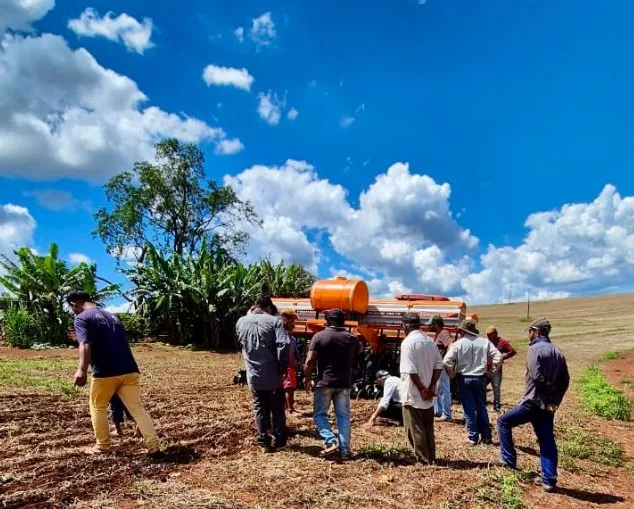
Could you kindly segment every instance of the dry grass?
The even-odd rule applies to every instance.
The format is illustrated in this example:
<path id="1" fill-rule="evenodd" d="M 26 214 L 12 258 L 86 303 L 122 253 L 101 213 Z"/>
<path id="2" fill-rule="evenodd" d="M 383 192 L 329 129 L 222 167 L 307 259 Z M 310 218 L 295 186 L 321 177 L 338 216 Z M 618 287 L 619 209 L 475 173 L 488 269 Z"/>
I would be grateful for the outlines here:
<path id="1" fill-rule="evenodd" d="M 134 348 L 142 370 L 145 400 L 167 450 L 167 461 L 151 462 L 140 453 L 140 445 L 128 437 L 118 442 L 118 453 L 106 458 L 85 458 L 79 449 L 92 443 L 85 390 L 66 395 L 49 388 L 3 385 L 0 403 L 0 507 L 110 507 L 315 508 L 380 507 L 384 509 L 410 507 L 583 507 L 593 504 L 609 504 L 615 507 L 634 507 L 630 466 L 606 462 L 602 449 L 588 446 L 596 436 L 601 444 L 623 443 L 626 455 L 630 449 L 631 423 L 613 423 L 582 413 L 572 389 L 557 417 L 560 440 L 564 452 L 560 481 L 562 493 L 548 496 L 528 482 L 531 473 L 538 470 L 537 446 L 530 426 L 517 429 L 516 437 L 523 474 L 512 474 L 496 467 L 499 451 L 494 447 L 467 447 L 463 424 L 436 423 L 438 466 L 428 467 L 411 463 L 402 429 L 383 423 L 369 430 L 361 426 L 373 409 L 374 402 L 353 401 L 353 448 L 358 454 L 354 460 L 343 465 L 318 458 L 319 445 L 310 416 L 311 404 L 308 394 L 298 394 L 298 410 L 304 415 L 288 423 L 292 434 L 287 451 L 266 456 L 255 447 L 248 390 L 231 385 L 232 374 L 240 367 L 240 356 L 142 346 Z M 547 315 L 553 322 L 553 340 L 563 348 L 575 378 L 580 369 L 611 351 L 634 349 L 633 328 L 630 318 L 634 295 L 627 295 L 531 304 L 531 316 Z M 504 367 L 503 402 L 508 409 L 522 394 L 526 343 L 523 305 L 479 307 L 481 329 L 493 323 L 521 352 Z M 1 349 L 0 357 L 50 363 L 50 358 L 73 359 L 76 351 L 27 352 Z M 460 409 L 454 405 L 454 418 L 463 418 Z M 73 376 L 70 371 L 49 376 Z"/>

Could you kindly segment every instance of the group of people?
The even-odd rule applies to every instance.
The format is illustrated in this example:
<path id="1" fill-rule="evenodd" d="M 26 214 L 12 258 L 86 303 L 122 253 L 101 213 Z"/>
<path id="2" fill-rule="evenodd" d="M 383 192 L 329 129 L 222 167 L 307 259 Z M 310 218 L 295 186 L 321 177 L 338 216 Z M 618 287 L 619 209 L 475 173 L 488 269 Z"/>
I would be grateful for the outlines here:
<path id="1" fill-rule="evenodd" d="M 470 445 L 492 444 L 492 435 L 486 404 L 486 389 L 488 382 L 493 386 L 495 410 L 501 409 L 500 394 L 503 361 L 517 354 L 510 344 L 499 337 L 494 326 L 487 330 L 487 338 L 480 336 L 475 320 L 463 320 L 454 339 L 446 330 L 441 317 L 435 315 L 426 326 L 436 336 L 433 342 L 423 330 L 419 315 L 407 312 L 402 319 L 406 336 L 401 345 L 399 378 L 383 370 L 377 373 L 377 383 L 383 390 L 383 398 L 365 426 L 372 426 L 380 415 L 390 416 L 402 422 L 406 436 L 418 460 L 431 465 L 435 460 L 434 417 L 451 421 L 451 384 L 456 383 L 463 410 Z M 159 442 L 152 422 L 141 401 L 138 367 L 127 341 L 124 329 L 118 318 L 97 306 L 85 292 L 75 292 L 68 295 L 67 302 L 76 315 L 75 328 L 79 349 L 79 365 L 74 377 L 76 386 L 86 385 L 89 365 L 92 371 L 89 404 L 96 444 L 90 453 L 104 453 L 110 450 L 108 408 L 111 404 L 120 422 L 124 411 L 134 421 L 138 434 L 142 435 L 150 455 L 160 455 Z M 261 296 L 248 314 L 237 321 L 236 330 L 246 364 L 247 382 L 252 394 L 258 445 L 268 452 L 285 448 L 287 444 L 286 409 L 294 415 L 294 392 L 297 388 L 297 373 L 301 366 L 297 343 L 292 336 L 296 314 L 291 310 L 282 310 L 280 319 L 270 297 Z M 565 357 L 550 339 L 551 325 L 546 318 L 535 320 L 527 329 L 530 341 L 527 355 L 525 391 L 520 403 L 497 419 L 502 465 L 514 469 L 518 465 L 512 434 L 513 427 L 531 422 L 539 443 L 542 475 L 537 481 L 548 491 L 554 491 L 557 481 L 557 448 L 554 435 L 554 416 L 568 388 L 570 378 Z M 323 441 L 322 456 L 338 454 L 342 461 L 351 456 L 350 398 L 353 368 L 364 350 L 361 342 L 344 327 L 345 315 L 340 309 L 327 312 L 325 329 L 312 337 L 304 365 L 305 390 L 313 393 L 313 419 L 318 432 Z M 332 404 L 339 433 L 333 433 L 327 416 Z"/>
<path id="2" fill-rule="evenodd" d="M 461 322 L 454 337 L 445 328 L 442 317 L 434 316 L 425 325 L 435 336 L 434 341 L 423 331 L 420 316 L 415 313 L 406 313 L 402 325 L 406 337 L 401 344 L 399 378 L 382 369 L 376 375 L 376 382 L 384 394 L 365 426 L 372 427 L 380 416 L 394 419 L 403 425 L 407 439 L 419 461 L 432 465 L 436 459 L 434 428 L 435 418 L 451 422 L 452 384 L 455 384 L 463 410 L 469 445 L 492 445 L 492 431 L 486 405 L 486 386 L 492 385 L 494 411 L 501 413 L 502 364 L 517 353 L 509 342 L 500 337 L 494 325 L 487 329 L 487 337 L 480 336 L 475 320 L 467 319 Z M 292 310 L 283 310 L 279 319 L 270 299 L 262 296 L 249 314 L 238 321 L 236 330 L 245 360 L 248 384 L 253 396 L 258 442 L 267 453 L 287 446 L 285 402 L 291 413 L 295 411 L 288 394 L 296 388 L 287 381 L 298 368 L 295 341 L 292 337 L 295 315 Z M 546 318 L 535 320 L 527 329 L 530 341 L 527 358 L 526 387 L 520 404 L 497 419 L 502 465 L 515 470 L 517 458 L 512 436 L 513 427 L 531 422 L 539 441 L 542 475 L 536 481 L 547 491 L 554 491 L 557 481 L 557 451 L 553 428 L 554 415 L 568 388 L 569 375 L 565 357 L 550 341 L 551 325 Z M 337 454 L 344 461 L 351 455 L 350 397 L 353 369 L 363 351 L 362 343 L 344 327 L 345 315 L 340 309 L 332 309 L 326 315 L 326 328 L 312 337 L 305 362 L 305 389 L 313 392 L 313 418 L 318 433 L 323 440 L 322 456 Z M 334 435 L 328 419 L 328 411 L 332 403 L 339 433 Z M 275 442 L 269 435 L 271 419 Z"/>

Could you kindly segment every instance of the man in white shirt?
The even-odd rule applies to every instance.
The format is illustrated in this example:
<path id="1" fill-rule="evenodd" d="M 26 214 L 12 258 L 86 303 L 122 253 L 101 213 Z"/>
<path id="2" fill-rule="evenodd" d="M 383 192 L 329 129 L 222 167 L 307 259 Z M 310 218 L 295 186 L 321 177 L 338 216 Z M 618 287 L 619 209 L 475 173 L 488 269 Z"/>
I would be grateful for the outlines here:
<path id="1" fill-rule="evenodd" d="M 383 395 L 375 411 L 367 422 L 365 426 L 369 428 L 373 426 L 377 418 L 380 416 L 398 421 L 401 426 L 403 422 L 401 398 L 399 389 L 402 381 L 399 377 L 391 376 L 389 372 L 385 370 L 381 370 L 376 373 L 376 385 L 383 389 Z"/>
<path id="2" fill-rule="evenodd" d="M 435 461 L 434 415 L 433 402 L 436 384 L 440 376 L 443 366 L 442 358 L 438 349 L 428 336 L 420 330 L 421 324 L 419 315 L 415 313 L 408 313 L 403 316 L 403 329 L 407 335 L 401 345 L 400 364 L 400 369 L 402 381 L 400 389 L 403 409 L 403 420 L 407 437 L 417 459 L 422 462 L 429 464 Z"/>
<path id="3" fill-rule="evenodd" d="M 475 321 L 466 318 L 458 328 L 458 340 L 450 346 L 444 359 L 444 365 L 447 371 L 452 378 L 457 375 L 461 400 L 465 417 L 469 443 L 474 446 L 480 443 L 490 445 L 492 441 L 492 434 L 486 404 L 486 382 L 487 364 L 490 357 L 492 361 L 491 373 L 497 372 L 502 362 L 502 355 L 486 337 L 480 337 Z"/>

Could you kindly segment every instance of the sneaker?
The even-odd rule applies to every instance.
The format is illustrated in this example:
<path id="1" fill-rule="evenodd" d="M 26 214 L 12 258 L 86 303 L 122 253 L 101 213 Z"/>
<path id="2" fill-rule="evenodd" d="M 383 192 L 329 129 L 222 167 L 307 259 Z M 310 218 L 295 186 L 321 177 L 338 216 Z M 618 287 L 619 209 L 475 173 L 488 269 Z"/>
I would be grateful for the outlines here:
<path id="1" fill-rule="evenodd" d="M 550 484 L 543 481 L 544 480 L 540 477 L 536 477 L 534 480 L 534 484 L 537 486 L 541 486 L 546 492 L 550 493 L 554 492 L 556 488 L 555 485 Z"/>
<path id="2" fill-rule="evenodd" d="M 349 453 L 341 453 L 340 451 L 339 456 L 339 461 L 342 462 L 346 462 L 351 460 L 351 454 Z"/>
<path id="3" fill-rule="evenodd" d="M 491 438 L 486 438 L 481 440 L 481 444 L 486 445 L 493 445 L 493 442 Z"/>
<path id="4" fill-rule="evenodd" d="M 273 447 L 274 450 L 277 451 L 282 451 L 286 449 L 287 447 L 287 443 L 285 442 L 283 443 L 275 443 Z"/>
<path id="5" fill-rule="evenodd" d="M 472 446 L 477 446 L 478 444 L 478 440 L 476 440 L 468 439 L 468 443 Z"/>

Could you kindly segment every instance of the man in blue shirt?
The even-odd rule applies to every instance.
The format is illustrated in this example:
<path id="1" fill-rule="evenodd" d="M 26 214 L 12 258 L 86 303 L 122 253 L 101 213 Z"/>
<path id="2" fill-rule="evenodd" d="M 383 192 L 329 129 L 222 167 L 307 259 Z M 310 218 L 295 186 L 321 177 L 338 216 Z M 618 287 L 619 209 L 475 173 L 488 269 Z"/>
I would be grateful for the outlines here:
<path id="1" fill-rule="evenodd" d="M 535 481 L 550 493 L 556 489 L 558 454 L 554 433 L 554 414 L 561 403 L 569 385 L 570 378 L 565 357 L 558 348 L 553 345 L 549 337 L 552 325 L 545 317 L 534 321 L 528 328 L 530 341 L 527 357 L 527 366 L 524 397 L 516 407 L 498 418 L 498 425 L 502 462 L 507 467 L 516 468 L 517 458 L 512 436 L 512 428 L 531 422 L 539 443 L 542 476 Z"/>
<path id="2" fill-rule="evenodd" d="M 125 331 L 119 319 L 110 313 L 97 307 L 90 295 L 84 292 L 72 292 L 66 297 L 67 302 L 76 316 L 74 323 L 77 340 L 79 344 L 79 365 L 73 379 L 77 386 L 84 386 L 87 381 L 87 373 L 89 364 L 92 372 L 89 403 L 92 423 L 97 444 L 90 452 L 101 453 L 110 451 L 110 442 L 108 416 L 108 405 L 114 394 L 118 395 L 138 426 L 144 438 L 149 453 L 155 456 L 159 451 L 159 444 L 153 424 L 141 401 L 139 378 L 139 370 L 126 338 Z"/>

